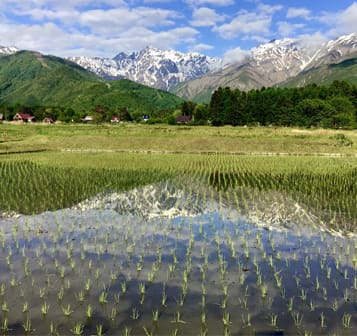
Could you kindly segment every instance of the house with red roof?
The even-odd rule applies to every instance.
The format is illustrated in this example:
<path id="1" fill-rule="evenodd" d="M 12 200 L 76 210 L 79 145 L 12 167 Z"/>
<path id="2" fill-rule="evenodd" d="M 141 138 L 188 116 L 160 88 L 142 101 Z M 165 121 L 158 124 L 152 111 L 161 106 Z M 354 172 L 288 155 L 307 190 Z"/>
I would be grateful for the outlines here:
<path id="1" fill-rule="evenodd" d="M 192 117 L 190 116 L 182 115 L 184 116 L 180 116 L 176 117 L 176 123 L 179 124 L 186 124 L 192 121 Z"/>
<path id="2" fill-rule="evenodd" d="M 35 118 L 34 116 L 28 113 L 16 113 L 13 119 L 15 121 L 29 122 L 33 122 Z"/>
<path id="3" fill-rule="evenodd" d="M 120 121 L 120 117 L 118 116 L 112 116 L 111 121 L 109 122 L 114 123 L 119 123 Z"/>

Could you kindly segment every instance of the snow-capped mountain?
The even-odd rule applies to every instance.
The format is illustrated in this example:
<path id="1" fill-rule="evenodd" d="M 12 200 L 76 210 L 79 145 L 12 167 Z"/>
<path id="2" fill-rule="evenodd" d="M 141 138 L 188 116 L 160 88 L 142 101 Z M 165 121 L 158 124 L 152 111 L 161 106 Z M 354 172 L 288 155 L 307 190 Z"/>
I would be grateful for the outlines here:
<path id="1" fill-rule="evenodd" d="M 307 69 L 323 65 L 324 64 L 329 64 L 334 63 L 341 60 L 345 57 L 357 52 L 357 33 L 351 33 L 353 34 L 345 35 L 341 36 L 333 40 L 328 41 L 317 50 L 312 56 L 305 68 Z"/>
<path id="2" fill-rule="evenodd" d="M 305 67 L 309 59 L 304 49 L 298 41 L 291 39 L 286 38 L 281 40 L 273 40 L 268 43 L 260 45 L 256 47 L 251 50 L 251 56 L 252 54 L 251 62 L 255 62 L 257 66 L 269 66 L 276 71 L 290 71 L 288 72 L 301 71 Z"/>
<path id="3" fill-rule="evenodd" d="M 244 60 L 231 65 L 213 73 L 209 73 L 194 80 L 186 82 L 172 91 L 178 95 L 187 99 L 200 101 L 209 98 L 214 90 L 221 86 L 222 87 L 228 86 L 242 90 L 247 90 L 276 85 L 303 73 L 305 71 L 317 68 L 322 65 L 334 64 L 340 62 L 357 54 L 357 33 L 342 36 L 330 41 L 313 51 L 306 46 L 305 41 L 301 41 L 290 39 L 274 40 L 252 49 L 249 56 Z"/>
<path id="4" fill-rule="evenodd" d="M 19 51 L 19 49 L 15 47 L 10 47 L 0 46 L 0 55 L 10 55 L 15 53 Z"/>
<path id="5" fill-rule="evenodd" d="M 104 58 L 72 57 L 70 60 L 95 73 L 103 77 L 112 79 L 119 78 L 126 78 L 152 87 L 169 90 L 182 82 L 196 78 L 221 67 L 223 62 L 219 59 L 212 58 L 198 53 L 188 53 L 186 54 L 171 50 L 162 50 L 155 48 L 148 47 L 140 51 L 128 54 L 121 52 L 112 59 Z"/>
<path id="6" fill-rule="evenodd" d="M 268 87 L 285 80 L 291 77 L 295 76 L 303 70 L 309 60 L 304 48 L 299 42 L 292 39 L 283 39 L 281 40 L 274 40 L 251 49 L 250 54 L 243 60 L 225 67 L 219 70 L 183 84 L 173 90 L 174 93 L 187 99 L 207 100 L 215 89 L 228 86 L 246 91 L 252 89 L 259 88 L 263 86 Z"/>

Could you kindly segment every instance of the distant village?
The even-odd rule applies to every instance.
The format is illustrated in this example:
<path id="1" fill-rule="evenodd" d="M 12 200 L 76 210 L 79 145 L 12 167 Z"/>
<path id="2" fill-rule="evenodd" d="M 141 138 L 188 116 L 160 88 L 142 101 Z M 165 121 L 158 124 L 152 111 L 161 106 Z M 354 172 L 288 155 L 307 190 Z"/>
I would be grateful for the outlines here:
<path id="1" fill-rule="evenodd" d="M 8 122 L 19 123 L 28 123 L 41 122 L 45 124 L 52 124 L 56 122 L 55 120 L 50 117 L 46 117 L 41 120 L 36 120 L 35 116 L 29 113 L 16 113 L 13 118 L 13 120 Z M 175 120 L 176 124 L 187 124 L 193 121 L 192 116 L 181 115 L 176 117 Z M 88 115 L 81 119 L 81 122 L 88 124 L 96 122 L 95 117 L 91 115 Z M 114 124 L 124 122 L 124 120 L 121 120 L 119 116 L 111 116 L 110 123 Z M 148 122 L 150 119 L 150 115 L 142 115 L 142 122 Z M 4 114 L 0 114 L 0 122 L 6 121 L 5 120 Z"/>

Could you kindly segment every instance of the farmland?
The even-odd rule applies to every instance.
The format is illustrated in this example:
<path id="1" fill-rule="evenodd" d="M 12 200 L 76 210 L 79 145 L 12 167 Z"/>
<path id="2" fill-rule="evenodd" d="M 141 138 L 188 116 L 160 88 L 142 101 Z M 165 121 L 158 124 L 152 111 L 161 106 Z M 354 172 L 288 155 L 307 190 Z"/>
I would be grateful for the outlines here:
<path id="1" fill-rule="evenodd" d="M 357 328 L 355 309 L 357 290 L 357 211 L 356 207 L 357 183 L 356 133 L 351 131 L 257 128 L 223 128 L 132 125 L 105 126 L 83 125 L 4 125 L 0 126 L 0 207 L 4 217 L 0 219 L 0 295 L 1 307 L 0 333 L 12 335 L 30 334 L 73 335 L 221 335 L 272 333 L 292 335 L 341 334 L 354 335 Z"/>

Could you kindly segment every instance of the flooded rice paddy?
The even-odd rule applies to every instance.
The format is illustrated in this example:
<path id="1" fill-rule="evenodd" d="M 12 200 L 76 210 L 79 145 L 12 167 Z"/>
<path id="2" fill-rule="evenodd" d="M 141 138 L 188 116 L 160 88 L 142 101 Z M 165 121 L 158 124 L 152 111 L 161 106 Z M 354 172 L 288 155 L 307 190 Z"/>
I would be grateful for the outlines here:
<path id="1" fill-rule="evenodd" d="M 223 192 L 190 184 L 166 182 L 122 193 L 104 193 L 71 208 L 29 216 L 16 216 L 0 219 L 0 334 L 15 335 L 172 335 L 355 335 L 357 328 L 357 239 L 353 233 L 347 234 L 334 231 L 312 210 L 285 195 L 237 188 Z"/>

